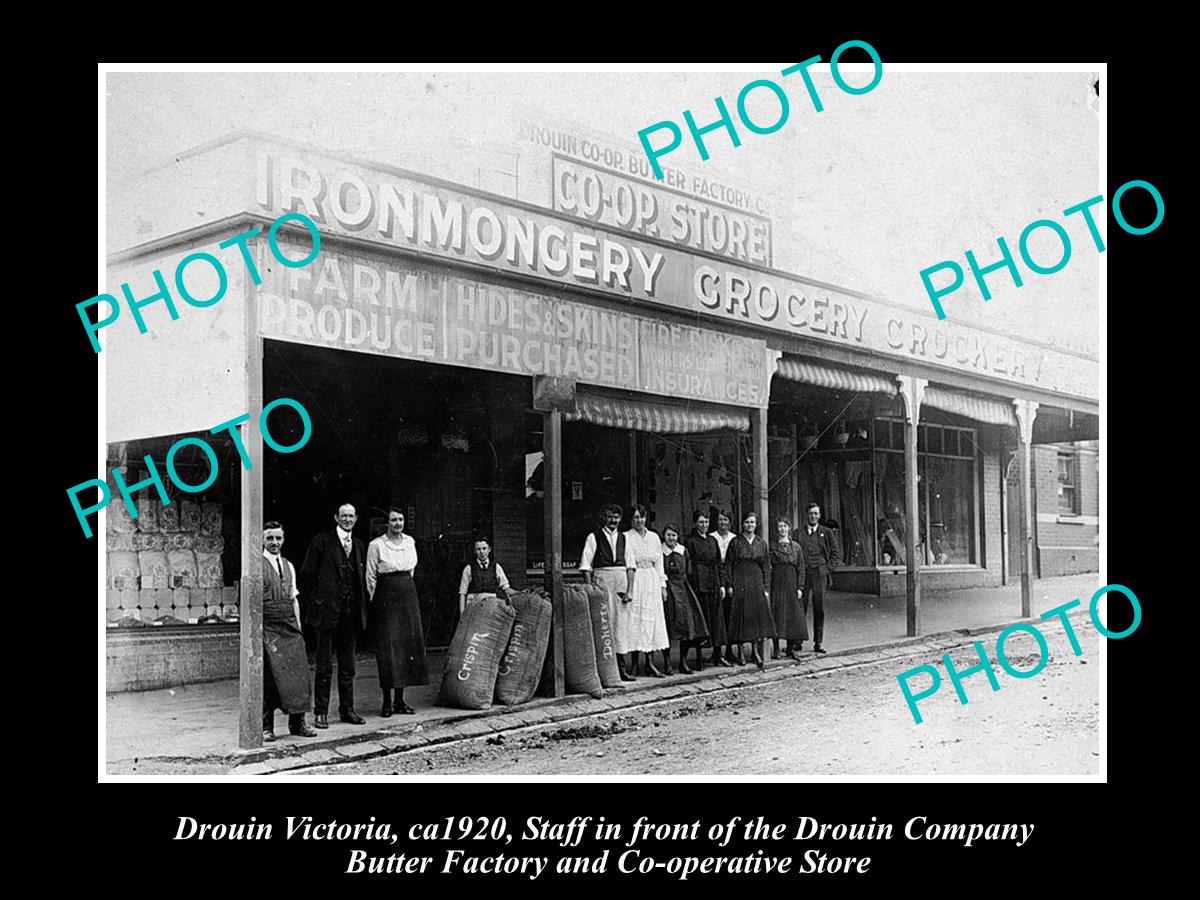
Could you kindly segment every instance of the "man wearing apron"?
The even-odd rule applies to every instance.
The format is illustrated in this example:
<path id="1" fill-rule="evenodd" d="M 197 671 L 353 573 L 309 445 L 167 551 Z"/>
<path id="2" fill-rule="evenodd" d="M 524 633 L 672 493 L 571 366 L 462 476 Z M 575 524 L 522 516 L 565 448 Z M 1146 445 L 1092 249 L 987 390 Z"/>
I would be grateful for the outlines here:
<path id="1" fill-rule="evenodd" d="M 619 530 L 623 510 L 618 504 L 605 505 L 602 515 L 603 527 L 590 532 L 587 536 L 581 558 L 580 569 L 586 582 L 597 586 L 604 590 L 607 596 L 610 623 L 616 623 L 618 605 L 626 602 L 629 595 L 629 577 L 625 564 L 625 537 Z M 635 681 L 634 676 L 627 671 L 621 654 L 617 654 L 617 660 L 620 676 L 623 681 Z"/>
<path id="2" fill-rule="evenodd" d="M 289 732 L 293 735 L 312 738 L 318 733 L 305 722 L 305 712 L 312 705 L 306 649 L 299 621 L 295 572 L 291 562 L 280 556 L 285 534 L 281 524 L 272 520 L 263 526 L 263 603 L 262 614 L 263 656 L 263 738 L 265 742 L 275 741 L 274 725 L 275 709 L 280 708 L 289 715 Z"/>

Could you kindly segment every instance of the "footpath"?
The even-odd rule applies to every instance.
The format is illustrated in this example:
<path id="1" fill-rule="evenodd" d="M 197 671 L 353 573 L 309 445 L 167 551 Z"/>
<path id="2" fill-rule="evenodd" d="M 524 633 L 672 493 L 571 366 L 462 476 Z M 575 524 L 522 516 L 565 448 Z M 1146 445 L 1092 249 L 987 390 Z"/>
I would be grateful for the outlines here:
<path id="1" fill-rule="evenodd" d="M 1022 620 L 1019 586 L 924 593 L 922 600 L 922 637 L 905 638 L 905 599 L 833 592 L 826 601 L 825 655 L 814 654 L 808 641 L 800 660 L 769 660 L 764 671 L 751 666 L 729 668 L 707 667 L 701 672 L 660 679 L 643 677 L 598 699 L 583 695 L 535 699 L 519 706 L 470 711 L 433 706 L 440 685 L 443 656 L 429 655 L 430 685 L 406 689 L 406 698 L 418 714 L 379 718 L 381 700 L 373 657 L 359 657 L 355 685 L 356 710 L 366 718 L 366 725 L 356 726 L 338 722 L 335 698 L 328 730 L 319 731 L 317 738 L 299 738 L 287 734 L 286 715 L 276 713 L 277 742 L 252 751 L 237 750 L 238 686 L 236 679 L 154 691 L 107 694 L 105 705 L 106 772 L 111 775 L 258 775 L 303 767 L 348 762 L 590 716 L 705 693 L 920 655 L 932 661 L 948 648 Z M 1085 617 L 1088 599 L 1101 582 L 1095 573 L 1035 581 L 1032 600 L 1033 622 L 1044 611 L 1078 597 Z"/>

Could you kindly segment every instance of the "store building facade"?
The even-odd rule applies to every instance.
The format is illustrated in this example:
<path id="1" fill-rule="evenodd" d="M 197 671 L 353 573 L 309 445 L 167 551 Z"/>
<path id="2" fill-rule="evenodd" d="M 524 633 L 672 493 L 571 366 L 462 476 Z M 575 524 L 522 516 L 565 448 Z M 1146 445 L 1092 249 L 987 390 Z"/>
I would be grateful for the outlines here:
<path id="1" fill-rule="evenodd" d="M 356 503 L 365 540 L 380 532 L 389 505 L 404 508 L 422 559 L 418 584 L 430 644 L 446 643 L 456 621 L 453 585 L 475 532 L 492 534 L 495 554 L 517 586 L 543 582 L 558 595 L 603 504 L 646 502 L 659 529 L 672 519 L 687 528 L 695 508 L 798 522 L 811 499 L 837 524 L 846 560 L 837 588 L 908 596 L 909 631 L 918 633 L 920 587 L 1023 583 L 1026 608 L 1037 556 L 1051 572 L 1066 565 L 1067 537 L 1034 544 L 1034 526 L 1047 528 L 1028 488 L 1047 446 L 1098 437 L 1098 366 L 1095 360 L 953 322 L 770 268 L 770 222 L 764 215 L 690 197 L 690 207 L 710 206 L 701 237 L 666 231 L 669 190 L 555 154 L 545 204 L 517 200 L 252 134 L 238 134 L 175 157 L 130 185 L 110 211 L 110 285 L 154 294 L 153 269 L 168 272 L 200 247 L 223 261 L 229 284 L 222 301 L 206 308 L 147 306 L 145 335 L 124 319 L 105 330 L 106 439 L 112 466 L 126 466 L 131 484 L 148 453 L 160 464 L 167 445 L 250 410 L 251 422 L 238 428 L 252 467 L 240 467 L 235 446 L 212 439 L 223 463 L 216 483 L 205 494 L 179 498 L 177 515 L 143 492 L 147 514 L 136 522 L 108 513 L 108 621 L 110 689 L 149 687 L 240 672 L 244 701 L 252 709 L 262 668 L 254 569 L 265 519 L 285 522 L 285 556 L 297 560 L 340 502 Z M 296 211 L 320 228 L 317 259 L 304 267 L 280 264 L 261 235 L 246 243 L 257 277 L 233 247 L 218 251 L 217 243 Z M 313 421 L 310 443 L 294 455 L 264 453 L 256 411 L 284 395 L 303 403 Z M 309 256 L 312 238 L 292 221 L 275 234 L 285 259 Z M 1087 466 L 1077 463 L 1067 498 L 1091 518 Z M 201 271 L 187 282 L 193 297 L 216 294 Z M 241 737 L 252 744 L 259 730 L 247 713 Z M 300 425 L 281 417 L 279 442 Z M 182 643 L 207 665 L 189 667 Z"/>

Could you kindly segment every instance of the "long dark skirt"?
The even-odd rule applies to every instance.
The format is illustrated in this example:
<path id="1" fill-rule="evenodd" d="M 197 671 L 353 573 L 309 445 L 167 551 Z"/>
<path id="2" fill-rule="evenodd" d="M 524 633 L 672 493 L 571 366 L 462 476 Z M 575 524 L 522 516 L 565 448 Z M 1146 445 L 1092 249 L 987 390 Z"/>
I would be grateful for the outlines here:
<path id="1" fill-rule="evenodd" d="M 723 603 L 716 591 L 702 593 L 698 595 L 699 603 L 704 613 L 709 632 L 709 642 L 712 647 L 719 648 L 728 643 L 727 636 L 727 601 Z"/>
<path id="2" fill-rule="evenodd" d="M 772 568 L 771 608 L 779 638 L 791 641 L 804 641 L 809 639 L 805 613 L 798 595 L 798 580 L 796 566 L 786 564 L 777 564 Z"/>
<path id="3" fill-rule="evenodd" d="M 417 593 L 412 577 L 407 573 L 392 572 L 379 575 L 371 605 L 373 633 L 380 686 L 385 691 L 409 685 L 423 685 L 428 683 L 423 632 Z"/>
<path id="4" fill-rule="evenodd" d="M 733 600 L 730 611 L 729 642 L 734 644 L 776 637 L 775 625 L 768 600 L 763 591 L 762 570 L 755 562 L 748 560 L 738 560 L 733 574 Z"/>
<path id="5" fill-rule="evenodd" d="M 696 641 L 706 639 L 709 632 L 702 609 L 690 585 L 682 574 L 668 576 L 666 602 L 664 607 L 669 638 L 673 641 Z"/>

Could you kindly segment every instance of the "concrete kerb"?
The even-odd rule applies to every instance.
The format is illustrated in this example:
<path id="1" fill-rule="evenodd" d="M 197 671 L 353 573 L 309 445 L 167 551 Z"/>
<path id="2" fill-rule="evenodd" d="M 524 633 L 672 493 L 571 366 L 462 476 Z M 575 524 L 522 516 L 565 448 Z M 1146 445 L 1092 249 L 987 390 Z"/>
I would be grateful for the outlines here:
<path id="1" fill-rule="evenodd" d="M 912 655 L 901 650 L 919 645 L 936 652 L 963 645 L 964 639 L 996 633 L 1019 623 L 1035 624 L 1042 620 L 1033 616 L 980 627 L 958 629 L 831 651 L 821 656 L 809 655 L 800 658 L 768 661 L 764 670 L 706 672 L 673 676 L 671 682 L 638 684 L 620 691 L 607 691 L 601 700 L 574 694 L 559 698 L 536 698 L 518 707 L 497 706 L 477 713 L 457 711 L 434 721 L 408 727 L 393 726 L 362 734 L 291 747 L 274 747 L 236 753 L 230 774 L 255 775 L 407 752 L 430 746 L 471 740 L 680 699 L 832 671 L 843 667 L 875 664 Z M 1071 611 L 1070 618 L 1087 616 L 1086 608 Z"/>

